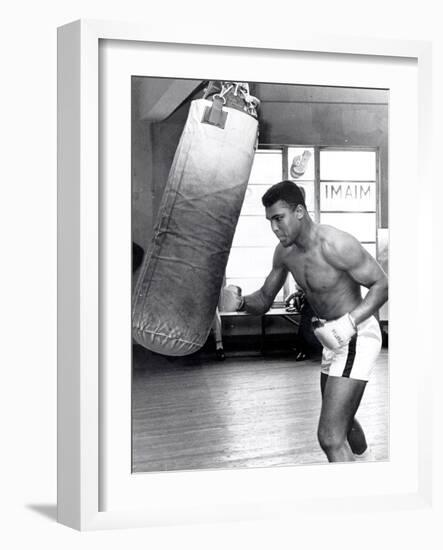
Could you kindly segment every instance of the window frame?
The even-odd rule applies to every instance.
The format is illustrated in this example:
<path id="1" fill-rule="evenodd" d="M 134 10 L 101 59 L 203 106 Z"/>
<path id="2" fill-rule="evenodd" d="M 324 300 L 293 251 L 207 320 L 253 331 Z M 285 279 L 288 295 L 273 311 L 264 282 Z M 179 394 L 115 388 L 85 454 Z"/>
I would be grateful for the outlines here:
<path id="1" fill-rule="evenodd" d="M 356 180 L 320 180 L 320 152 L 325 151 L 350 152 L 352 151 L 371 152 L 375 153 L 375 180 L 358 180 L 359 183 L 371 183 L 375 181 L 375 212 L 371 211 L 352 211 L 352 213 L 358 214 L 362 214 L 366 213 L 375 214 L 375 241 L 360 241 L 362 245 L 369 244 L 375 244 L 375 258 L 378 259 L 378 229 L 380 226 L 380 210 L 379 206 L 380 198 L 380 156 L 379 147 L 368 147 L 350 146 L 352 147 L 318 146 L 318 161 L 315 165 L 315 171 L 317 189 L 315 189 L 316 205 L 316 222 L 321 224 L 321 213 L 331 213 L 338 214 L 351 213 L 348 211 L 322 211 L 320 202 L 321 182 L 337 182 L 346 183 L 350 182 L 354 183 Z"/>

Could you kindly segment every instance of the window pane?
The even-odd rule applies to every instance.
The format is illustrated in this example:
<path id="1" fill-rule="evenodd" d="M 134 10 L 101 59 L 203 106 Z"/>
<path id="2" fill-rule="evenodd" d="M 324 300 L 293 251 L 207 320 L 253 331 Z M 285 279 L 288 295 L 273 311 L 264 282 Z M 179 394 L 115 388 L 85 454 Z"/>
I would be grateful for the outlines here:
<path id="1" fill-rule="evenodd" d="M 310 148 L 300 148 L 290 147 L 288 150 L 288 170 L 289 178 L 296 181 L 300 178 L 307 180 L 315 179 L 315 170 L 314 149 Z"/>
<path id="2" fill-rule="evenodd" d="M 265 217 L 265 209 L 261 201 L 263 195 L 272 185 L 258 185 L 250 183 L 247 187 L 243 204 L 241 212 L 241 215 L 260 215 Z"/>
<path id="3" fill-rule="evenodd" d="M 320 207 L 322 211 L 376 211 L 376 186 L 375 182 L 354 182 L 350 183 L 340 182 L 320 182 Z"/>
<path id="4" fill-rule="evenodd" d="M 362 245 L 371 255 L 373 257 L 376 259 L 376 243 L 363 243 Z"/>
<path id="5" fill-rule="evenodd" d="M 226 270 L 227 283 L 240 284 L 246 293 L 252 292 L 261 287 L 272 266 L 272 259 L 275 247 L 278 243 L 265 216 L 265 210 L 261 201 L 263 195 L 270 186 L 282 180 L 283 174 L 283 155 L 281 150 L 261 150 L 256 152 L 249 181 L 236 230 Z M 243 284 L 239 283 L 243 279 Z"/>
<path id="6" fill-rule="evenodd" d="M 323 213 L 322 211 L 320 218 L 320 223 L 334 226 L 351 234 L 361 241 L 376 241 L 376 215 L 371 213 L 367 214 L 355 213 Z"/>
<path id="7" fill-rule="evenodd" d="M 294 292 L 300 288 L 297 286 L 292 274 L 289 274 L 289 275 L 287 278 L 288 295 Z"/>
<path id="8" fill-rule="evenodd" d="M 300 187 L 302 187 L 305 191 L 305 200 L 308 211 L 315 211 L 315 194 L 314 181 L 296 181 L 295 183 Z"/>
<path id="9" fill-rule="evenodd" d="M 249 180 L 252 183 L 259 183 L 264 184 L 268 183 L 273 184 L 282 180 L 282 151 L 271 151 L 256 151 L 254 159 L 252 169 Z"/>
<path id="10" fill-rule="evenodd" d="M 270 222 L 265 218 L 264 211 L 262 216 L 244 216 L 240 217 L 236 230 L 232 246 L 235 247 L 251 247 L 255 246 L 264 247 L 276 247 L 279 241 L 271 229 Z"/>
<path id="11" fill-rule="evenodd" d="M 371 180 L 375 181 L 376 177 L 376 153 L 372 151 L 330 151 L 324 150 L 320 152 L 320 179 L 325 180 L 349 180 L 354 181 Z"/>
<path id="12" fill-rule="evenodd" d="M 226 278 L 250 277 L 252 278 L 259 277 L 265 277 L 270 271 L 272 267 L 272 261 L 275 247 L 270 247 L 268 248 L 232 248 L 230 253 L 229 260 L 226 270 Z"/>

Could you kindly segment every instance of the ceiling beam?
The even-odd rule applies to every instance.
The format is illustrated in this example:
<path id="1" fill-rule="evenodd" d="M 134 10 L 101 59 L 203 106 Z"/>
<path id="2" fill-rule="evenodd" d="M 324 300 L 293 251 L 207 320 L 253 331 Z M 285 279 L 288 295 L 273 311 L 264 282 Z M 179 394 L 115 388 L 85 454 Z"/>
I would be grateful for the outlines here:
<path id="1" fill-rule="evenodd" d="M 155 121 L 160 121 L 165 119 L 172 114 L 177 107 L 203 82 L 199 80 L 190 80 L 166 79 L 139 77 L 136 88 L 138 99 L 138 112 L 140 120 Z"/>

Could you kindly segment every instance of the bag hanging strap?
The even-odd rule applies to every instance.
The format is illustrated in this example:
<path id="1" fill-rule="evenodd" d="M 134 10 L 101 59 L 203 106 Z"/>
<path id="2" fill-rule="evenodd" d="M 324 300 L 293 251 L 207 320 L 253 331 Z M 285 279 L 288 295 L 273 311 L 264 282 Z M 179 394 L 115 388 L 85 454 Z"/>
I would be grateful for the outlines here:
<path id="1" fill-rule="evenodd" d="M 203 99 L 208 99 L 212 100 L 212 105 L 206 108 L 201 122 L 216 126 L 224 129 L 226 122 L 228 112 L 223 110 L 223 106 L 231 107 L 242 111 L 255 118 L 258 118 L 257 111 L 260 101 L 255 97 L 250 95 L 249 84 L 242 82 L 210 81 L 204 91 Z"/>

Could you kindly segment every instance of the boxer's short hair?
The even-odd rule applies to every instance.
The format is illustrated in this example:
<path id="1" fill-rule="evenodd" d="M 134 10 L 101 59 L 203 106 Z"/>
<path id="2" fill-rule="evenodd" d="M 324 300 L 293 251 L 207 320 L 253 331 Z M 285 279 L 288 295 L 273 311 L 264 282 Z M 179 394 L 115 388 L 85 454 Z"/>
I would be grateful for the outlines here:
<path id="1" fill-rule="evenodd" d="M 270 207 L 278 201 L 281 200 L 285 202 L 294 209 L 299 205 L 301 205 L 306 209 L 304 190 L 298 186 L 293 181 L 285 180 L 274 185 L 266 191 L 262 198 L 263 206 Z"/>

